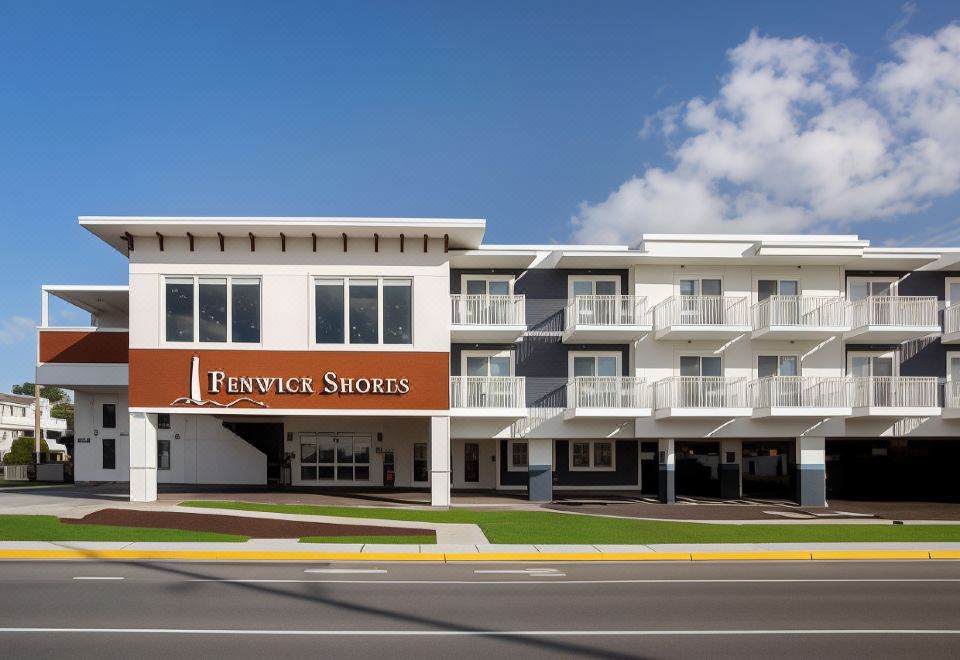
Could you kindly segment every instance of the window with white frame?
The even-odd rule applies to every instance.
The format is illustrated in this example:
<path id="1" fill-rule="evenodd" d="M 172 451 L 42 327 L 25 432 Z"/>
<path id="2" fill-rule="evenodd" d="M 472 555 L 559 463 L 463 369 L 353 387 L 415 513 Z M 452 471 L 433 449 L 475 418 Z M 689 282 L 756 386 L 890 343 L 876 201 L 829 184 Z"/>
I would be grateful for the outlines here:
<path id="1" fill-rule="evenodd" d="M 759 279 L 757 282 L 757 293 L 758 301 L 762 301 L 774 296 L 796 296 L 800 295 L 800 288 L 799 281 L 795 279 Z"/>
<path id="2" fill-rule="evenodd" d="M 570 352 L 568 358 L 568 371 L 572 377 L 616 377 L 621 375 L 621 354 L 616 352 Z"/>
<path id="3" fill-rule="evenodd" d="M 610 471 L 615 470 L 615 442 L 607 440 L 578 440 L 569 442 L 569 465 L 571 471 L 585 471 L 589 470 L 600 471 Z"/>
<path id="4" fill-rule="evenodd" d="M 874 296 L 892 296 L 896 295 L 896 278 L 892 277 L 851 277 L 847 279 L 847 297 L 850 302 L 856 302 Z"/>
<path id="5" fill-rule="evenodd" d="M 722 280 L 718 278 L 693 277 L 679 279 L 679 295 L 684 296 L 718 296 L 722 295 Z"/>
<path id="6" fill-rule="evenodd" d="M 528 445 L 527 441 L 508 440 L 508 471 L 527 471 L 529 462 Z"/>
<path id="7" fill-rule="evenodd" d="M 506 350 L 504 351 L 462 351 L 461 360 L 462 375 L 470 377 L 509 377 L 514 375 L 513 351 Z"/>
<path id="8" fill-rule="evenodd" d="M 256 277 L 210 276 L 169 276 L 164 278 L 165 342 L 202 343 L 260 343 L 261 310 L 260 279 Z"/>
<path id="9" fill-rule="evenodd" d="M 863 378 L 867 377 L 884 378 L 895 376 L 898 366 L 894 354 L 891 350 L 884 352 L 848 352 L 848 372 L 850 376 Z"/>
<path id="10" fill-rule="evenodd" d="M 412 280 L 408 278 L 319 277 L 314 279 L 314 343 L 322 344 L 412 344 Z"/>
<path id="11" fill-rule="evenodd" d="M 461 289 L 463 294 L 470 295 L 509 295 L 513 293 L 514 283 L 514 279 L 512 275 L 468 275 L 464 274 L 461 279 Z"/>
<path id="12" fill-rule="evenodd" d="M 790 377 L 799 375 L 800 364 L 799 357 L 794 354 L 777 354 L 773 355 L 757 355 L 757 374 L 758 378 L 774 377 Z"/>
<path id="13" fill-rule="evenodd" d="M 954 277 L 945 278 L 945 308 L 960 304 L 960 278 Z"/>
<path id="14" fill-rule="evenodd" d="M 620 289 L 620 278 L 615 276 L 592 276 L 576 275 L 569 277 L 568 284 L 568 291 L 570 299 L 580 296 L 601 295 L 619 295 Z"/>

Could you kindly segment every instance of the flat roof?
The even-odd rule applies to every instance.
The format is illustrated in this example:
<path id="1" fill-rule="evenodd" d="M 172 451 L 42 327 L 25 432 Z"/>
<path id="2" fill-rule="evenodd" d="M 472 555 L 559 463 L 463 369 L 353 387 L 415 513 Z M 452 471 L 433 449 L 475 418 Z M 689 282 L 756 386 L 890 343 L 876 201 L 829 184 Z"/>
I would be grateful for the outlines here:
<path id="1" fill-rule="evenodd" d="M 425 234 L 433 238 L 448 236 L 450 249 L 475 249 L 480 246 L 486 227 L 486 219 L 410 218 L 333 217 L 261 217 L 123 216 L 80 216 L 80 225 L 122 253 L 127 254 L 126 233 L 135 238 L 156 235 L 183 236 L 188 233 L 198 237 L 214 237 L 219 233 L 226 237 L 247 237 L 251 232 L 255 236 L 278 237 L 281 232 L 291 238 L 337 237 L 344 233 L 349 237 L 372 237 L 376 234 L 383 238 L 398 238 L 402 233 L 410 239 Z"/>
<path id="2" fill-rule="evenodd" d="M 42 290 L 79 308 L 94 314 L 116 313 L 129 314 L 129 287 L 125 285 L 43 285 Z"/>

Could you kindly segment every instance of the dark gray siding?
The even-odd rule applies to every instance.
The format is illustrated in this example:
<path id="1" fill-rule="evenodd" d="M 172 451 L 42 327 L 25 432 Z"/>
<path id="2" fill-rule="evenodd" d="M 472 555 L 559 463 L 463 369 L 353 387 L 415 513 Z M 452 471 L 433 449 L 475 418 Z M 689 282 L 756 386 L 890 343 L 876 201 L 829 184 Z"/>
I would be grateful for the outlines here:
<path id="1" fill-rule="evenodd" d="M 639 481 L 639 463 L 638 459 L 639 441 L 635 440 L 616 440 L 615 461 L 615 471 L 570 471 L 569 466 L 569 440 L 557 440 L 555 450 L 557 485 L 570 486 L 637 486 Z"/>

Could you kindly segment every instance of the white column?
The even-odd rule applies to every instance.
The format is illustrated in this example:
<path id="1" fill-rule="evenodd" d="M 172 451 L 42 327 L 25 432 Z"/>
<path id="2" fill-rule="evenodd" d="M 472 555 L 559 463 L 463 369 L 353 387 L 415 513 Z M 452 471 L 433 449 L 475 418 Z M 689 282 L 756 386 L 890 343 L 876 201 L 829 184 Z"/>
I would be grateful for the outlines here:
<path id="1" fill-rule="evenodd" d="M 157 500 L 157 415 L 144 413 L 129 413 L 130 501 L 135 502 L 151 502 Z"/>
<path id="2" fill-rule="evenodd" d="M 443 416 L 430 417 L 431 479 L 431 505 L 441 507 L 449 506 L 451 482 L 450 465 L 451 458 L 450 449 L 450 422 L 449 417 Z"/>

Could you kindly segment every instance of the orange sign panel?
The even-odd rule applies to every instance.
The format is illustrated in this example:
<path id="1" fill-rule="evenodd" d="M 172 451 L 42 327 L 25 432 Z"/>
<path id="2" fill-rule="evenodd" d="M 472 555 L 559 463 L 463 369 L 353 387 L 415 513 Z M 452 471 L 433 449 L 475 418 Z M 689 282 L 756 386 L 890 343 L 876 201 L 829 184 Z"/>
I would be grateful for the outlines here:
<path id="1" fill-rule="evenodd" d="M 39 330 L 39 359 L 40 363 L 103 364 L 122 364 L 127 362 L 129 336 L 128 332 L 120 332 L 88 330 L 74 331 L 52 330 Z"/>
<path id="2" fill-rule="evenodd" d="M 441 410 L 449 408 L 449 354 L 445 352 L 330 352 L 230 350 L 129 349 L 129 406 L 134 407 L 170 407 L 222 409 L 335 409 Z"/>

